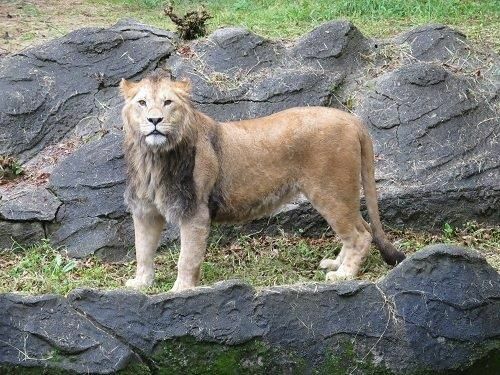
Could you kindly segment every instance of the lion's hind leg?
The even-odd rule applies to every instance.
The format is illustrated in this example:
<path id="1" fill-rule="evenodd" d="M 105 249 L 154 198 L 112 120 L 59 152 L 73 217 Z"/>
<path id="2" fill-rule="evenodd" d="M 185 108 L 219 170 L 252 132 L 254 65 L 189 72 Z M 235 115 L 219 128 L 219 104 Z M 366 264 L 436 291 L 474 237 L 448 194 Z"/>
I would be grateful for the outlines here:
<path id="1" fill-rule="evenodd" d="M 332 259 L 326 258 L 321 261 L 319 265 L 319 268 L 324 270 L 331 271 L 337 271 L 344 260 L 346 253 L 344 245 L 341 250 L 335 259 Z M 371 234 L 371 229 L 368 223 L 362 218 L 361 219 L 362 223 L 365 229 Z M 334 223 L 330 224 L 333 229 L 333 224 Z"/>
<path id="2" fill-rule="evenodd" d="M 328 194 L 307 194 L 307 191 L 304 192 L 313 206 L 325 219 L 340 238 L 342 242 L 342 248 L 336 259 L 323 259 L 318 267 L 328 270 L 326 276 L 326 280 L 349 279 L 356 277 L 363 262 L 368 254 L 372 238 L 371 233 L 367 230 L 368 226 L 361 216 L 359 209 L 359 195 L 350 193 L 342 197 L 342 191 L 346 191 L 346 189 L 333 189 L 324 188 L 318 191 L 332 193 Z"/>
<path id="3" fill-rule="evenodd" d="M 343 243 L 341 252 L 336 260 L 339 265 L 337 269 L 327 272 L 326 279 L 332 281 L 342 279 L 350 279 L 356 277 L 369 251 L 372 238 L 369 232 L 365 229 L 357 225 L 348 232 L 337 232 Z"/>

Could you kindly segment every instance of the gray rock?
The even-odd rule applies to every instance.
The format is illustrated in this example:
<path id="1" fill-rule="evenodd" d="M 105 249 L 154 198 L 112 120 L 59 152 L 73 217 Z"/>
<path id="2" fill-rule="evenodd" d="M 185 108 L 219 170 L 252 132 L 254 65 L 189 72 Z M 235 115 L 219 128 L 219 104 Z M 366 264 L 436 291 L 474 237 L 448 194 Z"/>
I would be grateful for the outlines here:
<path id="1" fill-rule="evenodd" d="M 33 367 L 53 369 L 70 370 L 79 373 L 109 373 L 123 368 L 132 360 L 136 360 L 137 356 L 123 343 L 96 326 L 89 320 L 72 309 L 64 298 L 52 295 L 34 296 L 24 296 L 13 294 L 0 294 L 0 308 L 2 312 L 0 319 L 0 367 L 8 365 L 13 373 L 22 373 Z"/>
<path id="2" fill-rule="evenodd" d="M 291 50 L 291 56 L 312 65 L 319 66 L 322 70 L 333 71 L 344 70 L 345 73 L 352 73 L 364 65 L 363 55 L 372 51 L 373 45 L 353 24 L 348 21 L 330 21 L 319 26 L 303 37 L 299 39 L 295 45 Z"/>
<path id="3" fill-rule="evenodd" d="M 495 373 L 495 356 L 500 348 L 500 275 L 474 250 L 446 245 L 435 245 L 427 247 L 408 258 L 377 283 L 353 281 L 272 287 L 257 291 L 237 281 L 229 281 L 176 294 L 145 295 L 129 291 L 76 290 L 65 299 L 53 296 L 23 297 L 10 294 L 0 295 L 0 306 L 5 313 L 0 316 L 0 369 L 10 369 L 17 365 L 69 369 L 79 372 L 109 372 L 124 368 L 131 372 L 139 363 L 143 372 L 188 373 L 219 373 L 226 370 L 255 373 L 341 373 L 362 374 L 385 373 L 429 373 L 471 370 Z M 41 359 L 58 353 L 58 361 Z M 126 368 L 127 360 L 134 361 Z"/>
<path id="4" fill-rule="evenodd" d="M 133 234 L 123 201 L 123 197 L 125 178 L 121 136 L 116 134 L 111 134 L 98 141 L 92 142 L 84 146 L 57 166 L 51 175 L 49 188 L 56 194 L 63 204 L 57 213 L 56 224 L 51 227 L 51 237 L 55 244 L 67 246 L 70 256 L 83 257 L 92 254 L 99 249 L 107 249 L 119 246 L 122 250 L 122 256 L 127 252 L 125 245 L 133 242 Z"/>
<path id="5" fill-rule="evenodd" d="M 116 87 L 122 77 L 128 78 L 140 76 L 157 67 L 158 63 L 172 52 L 177 38 L 171 33 L 129 21 L 120 23 L 108 29 L 89 28 L 77 30 L 63 37 L 5 58 L 0 61 L 0 90 L 3 94 L 0 104 L 0 122 L 3 142 L 0 147 L 0 154 L 14 155 L 19 159 L 24 161 L 32 157 L 44 147 L 60 140 L 75 127 L 96 129 L 100 127 L 99 117 L 103 103 L 98 103 L 96 95 L 99 91 L 108 87 Z"/>
<path id="6" fill-rule="evenodd" d="M 112 331 L 142 353 L 151 355 L 161 341 L 189 335 L 199 341 L 211 341 L 229 345 L 238 345 L 264 334 L 264 330 L 255 325 L 252 311 L 254 307 L 254 289 L 237 281 L 228 281 L 209 288 L 200 288 L 179 295 L 169 294 L 148 297 L 142 294 L 123 291 L 102 292 L 94 290 L 77 290 L 67 297 L 74 308 L 93 318 L 101 325 Z"/>
<path id="7" fill-rule="evenodd" d="M 0 249 L 4 249 L 12 247 L 15 242 L 21 245 L 30 245 L 46 237 L 46 225 L 55 218 L 56 213 L 61 203 L 55 196 L 44 188 L 23 184 L 10 189 L 0 189 L 1 194 L 0 199 Z"/>
<path id="8" fill-rule="evenodd" d="M 348 73 L 357 72 L 363 65 L 362 53 L 367 53 L 370 49 L 370 43 L 351 23 L 344 21 L 336 21 L 323 24 L 301 39 L 293 46 L 287 48 L 283 43 L 268 41 L 244 29 L 231 28 L 218 30 L 205 40 L 192 42 L 189 48 L 171 56 L 168 61 L 174 77 L 188 77 L 193 85 L 193 100 L 201 110 L 220 121 L 243 119 L 267 115 L 290 107 L 310 105 L 325 105 L 329 103 L 333 89 L 341 84 Z"/>
<path id="9" fill-rule="evenodd" d="M 44 188 L 27 185 L 19 185 L 11 190 L 3 191 L 0 197 L 0 219 L 12 221 L 50 221 L 55 218 L 57 210 L 61 203 L 55 196 Z"/>
<path id="10" fill-rule="evenodd" d="M 9 249 L 16 243 L 23 245 L 30 245 L 46 237 L 44 224 L 40 222 L 21 222 L 3 221 L 0 221 L 0 249 Z"/>
<path id="11" fill-rule="evenodd" d="M 439 244 L 429 246 L 418 252 L 389 273 L 379 284 L 387 299 L 393 302 L 396 309 L 395 315 L 405 324 L 406 340 L 417 364 L 423 368 L 435 370 L 461 369 L 489 350 L 494 347 L 498 350 L 500 345 L 500 327 L 497 323 L 500 318 L 500 274 L 486 263 L 485 259 L 478 253 L 461 247 Z M 471 324 L 475 317 L 481 317 L 477 324 Z M 456 358 L 461 358 L 459 367 Z M 468 356 L 472 361 L 467 362 Z"/>
<path id="12" fill-rule="evenodd" d="M 471 56 L 471 50 L 466 40 L 466 36 L 462 33 L 444 25 L 435 24 L 433 25 L 426 25 L 415 28 L 396 37 L 396 42 L 401 44 L 406 43 L 410 45 L 411 51 L 411 55 L 418 60 L 427 62 L 436 61 L 443 61 L 454 60 L 456 62 Z"/>
<path id="13" fill-rule="evenodd" d="M 429 228 L 447 221 L 457 223 L 475 219 L 495 223 L 499 223 L 500 191 L 498 184 L 500 177 L 500 161 L 494 155 L 500 154 L 500 145 L 496 140 L 500 133 L 500 121 L 493 104 L 498 100 L 496 89 L 487 83 L 452 74 L 440 66 L 426 63 L 416 63 L 403 66 L 395 71 L 383 75 L 375 81 L 374 89 L 366 93 L 358 112 L 366 121 L 374 139 L 376 153 L 381 157 L 377 161 L 377 175 L 381 200 L 381 210 L 392 221 L 399 216 L 405 224 Z"/>

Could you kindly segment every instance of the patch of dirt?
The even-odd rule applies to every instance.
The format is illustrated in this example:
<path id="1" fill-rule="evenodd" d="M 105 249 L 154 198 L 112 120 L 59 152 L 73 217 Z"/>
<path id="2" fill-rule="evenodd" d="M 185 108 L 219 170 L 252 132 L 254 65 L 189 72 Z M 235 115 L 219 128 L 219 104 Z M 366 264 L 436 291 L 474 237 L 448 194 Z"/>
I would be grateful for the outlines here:
<path id="1" fill-rule="evenodd" d="M 30 1 L 18 0 L 1 0 L 0 5 L 0 57 L 13 53 L 54 38 L 62 36 L 73 30 L 84 27 L 107 26 L 113 22 L 104 6 L 95 6 L 87 1 L 69 0 L 62 1 L 52 0 L 34 0 Z"/>
<path id="2" fill-rule="evenodd" d="M 1 191 L 7 191 L 21 184 L 26 184 L 40 186 L 44 186 L 47 184 L 53 169 L 58 163 L 71 154 L 82 144 L 82 140 L 79 138 L 70 138 L 53 145 L 48 146 L 35 157 L 27 163 L 23 165 L 23 174 L 15 179 L 7 180 L 1 184 Z"/>

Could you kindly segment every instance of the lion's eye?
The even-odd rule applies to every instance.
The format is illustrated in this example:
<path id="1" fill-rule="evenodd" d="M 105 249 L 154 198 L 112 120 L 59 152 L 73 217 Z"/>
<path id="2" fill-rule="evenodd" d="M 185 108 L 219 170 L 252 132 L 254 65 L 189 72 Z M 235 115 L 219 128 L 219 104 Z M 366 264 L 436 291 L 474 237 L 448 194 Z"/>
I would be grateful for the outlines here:
<path id="1" fill-rule="evenodd" d="M 164 102 L 164 106 L 167 106 L 171 104 L 172 102 L 172 100 L 165 100 Z"/>
<path id="2" fill-rule="evenodd" d="M 144 106 L 146 106 L 146 101 L 144 100 L 140 100 L 138 101 L 139 105 Z"/>

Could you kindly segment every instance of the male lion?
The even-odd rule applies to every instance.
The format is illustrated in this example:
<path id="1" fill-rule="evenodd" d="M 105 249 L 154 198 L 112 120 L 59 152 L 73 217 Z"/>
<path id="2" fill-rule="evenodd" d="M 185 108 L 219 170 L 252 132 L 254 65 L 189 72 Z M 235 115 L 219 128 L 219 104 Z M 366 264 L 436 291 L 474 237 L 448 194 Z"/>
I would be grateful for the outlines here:
<path id="1" fill-rule="evenodd" d="M 125 101 L 122 114 L 125 134 L 124 147 L 127 166 L 127 184 L 125 200 L 133 215 L 137 264 L 136 276 L 125 284 L 130 287 L 139 288 L 150 286 L 154 278 L 153 258 L 166 220 L 180 224 L 181 245 L 177 278 L 172 290 L 178 291 L 194 287 L 198 284 L 211 222 L 238 222 L 255 219 L 273 213 L 282 205 L 302 192 L 339 236 L 343 243 L 342 250 L 335 260 L 324 259 L 319 266 L 330 270 L 326 275 L 327 280 L 355 277 L 369 250 L 372 236 L 387 264 L 395 265 L 403 260 L 404 255 L 396 250 L 387 239 L 380 224 L 374 176 L 374 158 L 371 140 L 367 131 L 356 117 L 335 109 L 320 107 L 293 108 L 262 118 L 233 122 L 219 123 L 195 109 L 190 100 L 190 84 L 186 81 L 174 81 L 160 73 L 154 73 L 136 83 L 123 80 L 120 85 Z M 360 175 L 372 228 L 364 221 L 360 213 Z"/>

